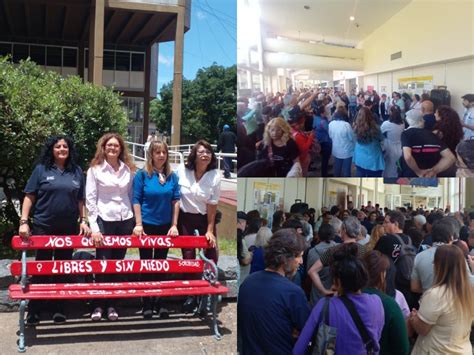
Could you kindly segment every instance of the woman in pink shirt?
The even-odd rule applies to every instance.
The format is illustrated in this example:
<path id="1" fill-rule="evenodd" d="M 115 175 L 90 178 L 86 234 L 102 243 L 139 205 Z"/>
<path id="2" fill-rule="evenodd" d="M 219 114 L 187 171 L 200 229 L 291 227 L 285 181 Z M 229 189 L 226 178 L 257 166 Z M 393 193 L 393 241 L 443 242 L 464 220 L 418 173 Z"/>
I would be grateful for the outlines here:
<path id="1" fill-rule="evenodd" d="M 100 138 L 95 155 L 91 162 L 87 175 L 86 186 L 86 205 L 88 212 L 90 225 L 92 233 L 91 237 L 95 246 L 103 246 L 103 235 L 131 235 L 134 227 L 133 208 L 132 210 L 133 177 L 135 169 L 122 137 L 116 133 L 107 133 Z M 115 300 L 106 300 L 103 304 L 93 302 L 91 318 L 95 322 L 101 320 L 103 312 L 107 311 L 106 316 L 111 321 L 118 320 L 118 314 L 115 308 Z M 126 249 L 110 248 L 97 248 L 96 253 L 96 260 L 106 260 L 110 259 L 119 260 L 125 257 Z M 95 282 L 109 282 L 118 281 L 114 276 L 102 275 L 97 274 Z"/>

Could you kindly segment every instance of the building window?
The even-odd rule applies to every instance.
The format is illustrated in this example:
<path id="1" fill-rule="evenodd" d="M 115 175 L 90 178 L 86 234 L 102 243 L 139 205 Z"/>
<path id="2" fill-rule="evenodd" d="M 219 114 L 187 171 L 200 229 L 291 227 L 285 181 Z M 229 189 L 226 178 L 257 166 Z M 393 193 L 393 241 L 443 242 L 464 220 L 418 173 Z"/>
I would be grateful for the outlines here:
<path id="1" fill-rule="evenodd" d="M 18 44 L 14 44 L 13 47 L 13 60 L 16 64 L 17 63 L 21 60 L 25 60 L 28 58 L 29 54 L 29 47 L 28 45 Z"/>
<path id="2" fill-rule="evenodd" d="M 116 64 L 115 69 L 118 71 L 130 71 L 130 53 L 128 52 L 122 52 L 118 51 L 114 54 L 116 54 Z"/>
<path id="3" fill-rule="evenodd" d="M 132 53 L 132 66 L 131 70 L 134 71 L 144 71 L 144 60 L 145 62 L 144 54 L 142 53 Z"/>
<path id="4" fill-rule="evenodd" d="M 71 67 L 76 68 L 77 66 L 77 49 L 71 48 L 63 48 L 63 67 Z"/>
<path id="5" fill-rule="evenodd" d="M 0 43 L 0 56 L 5 56 L 9 54 L 12 54 L 12 47 L 11 43 Z"/>
<path id="6" fill-rule="evenodd" d="M 45 65 L 46 61 L 46 48 L 45 46 L 35 45 L 31 45 L 30 48 L 30 57 L 32 61 L 39 65 Z"/>
<path id="7" fill-rule="evenodd" d="M 61 67 L 62 63 L 61 62 L 61 47 L 54 47 L 48 46 L 47 49 L 47 58 L 46 65 L 49 66 L 54 66 Z"/>
<path id="8" fill-rule="evenodd" d="M 114 70 L 115 66 L 115 53 L 112 51 L 104 51 L 103 58 L 103 69 L 106 70 Z"/>

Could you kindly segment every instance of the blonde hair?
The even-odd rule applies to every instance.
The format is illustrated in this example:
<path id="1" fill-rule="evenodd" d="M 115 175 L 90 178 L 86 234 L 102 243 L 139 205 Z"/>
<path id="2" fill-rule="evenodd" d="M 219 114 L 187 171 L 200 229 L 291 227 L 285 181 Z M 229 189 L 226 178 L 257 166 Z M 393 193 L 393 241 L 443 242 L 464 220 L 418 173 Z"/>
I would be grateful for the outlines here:
<path id="1" fill-rule="evenodd" d="M 283 133 L 282 138 L 283 142 L 286 144 L 291 137 L 290 133 L 291 129 L 291 128 L 284 118 L 280 117 L 276 117 L 271 120 L 268 123 L 265 128 L 263 140 L 265 146 L 270 146 L 272 141 L 269 131 L 274 125 L 278 127 L 282 130 Z"/>
<path id="2" fill-rule="evenodd" d="M 433 287 L 444 287 L 444 293 L 450 296 L 458 317 L 470 317 L 471 321 L 474 314 L 474 290 L 469 278 L 465 259 L 462 250 L 458 247 L 454 245 L 442 245 L 437 248 L 434 259 L 434 274 Z"/>
<path id="3" fill-rule="evenodd" d="M 373 250 L 375 246 L 380 239 L 385 233 L 384 227 L 380 224 L 377 224 L 373 226 L 370 239 L 366 246 L 367 250 Z"/>
<path id="4" fill-rule="evenodd" d="M 147 157 L 145 165 L 145 169 L 150 177 L 153 173 L 154 169 L 153 158 L 153 153 L 160 150 L 164 150 L 166 153 L 166 161 L 164 165 L 164 172 L 167 178 L 171 173 L 171 169 L 169 161 L 169 150 L 167 144 L 164 142 L 155 140 L 151 142 L 147 152 Z"/>
<path id="5" fill-rule="evenodd" d="M 256 235 L 256 239 L 255 244 L 256 247 L 265 247 L 268 243 L 272 236 L 272 232 L 270 228 L 263 226 L 258 231 Z"/>
<path id="6" fill-rule="evenodd" d="M 107 143 L 110 139 L 115 138 L 119 142 L 120 148 L 119 160 L 129 167 L 129 168 L 133 173 L 136 169 L 136 168 L 132 161 L 132 159 L 130 155 L 127 147 L 123 139 L 120 134 L 112 132 L 103 135 L 99 140 L 96 147 L 96 152 L 90 164 L 90 167 L 93 167 L 97 165 L 100 165 L 106 160 L 105 147 Z"/>

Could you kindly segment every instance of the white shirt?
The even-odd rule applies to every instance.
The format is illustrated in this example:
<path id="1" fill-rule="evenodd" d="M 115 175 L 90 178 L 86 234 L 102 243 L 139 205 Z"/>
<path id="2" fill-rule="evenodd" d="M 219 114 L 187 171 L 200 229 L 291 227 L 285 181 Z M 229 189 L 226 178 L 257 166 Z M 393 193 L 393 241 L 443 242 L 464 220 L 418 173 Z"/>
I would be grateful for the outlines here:
<path id="1" fill-rule="evenodd" d="M 217 205 L 220 197 L 220 176 L 217 169 L 210 170 L 205 173 L 198 182 L 196 181 L 194 171 L 186 168 L 183 164 L 178 167 L 177 173 L 179 180 L 178 182 L 180 186 L 180 207 L 183 212 L 196 214 L 198 213 L 203 215 L 207 214 L 207 204 Z"/>
<path id="2" fill-rule="evenodd" d="M 93 167 L 88 170 L 86 182 L 86 205 L 88 212 L 88 218 L 92 232 L 101 232 L 97 223 L 97 217 L 99 216 L 105 221 L 120 221 L 129 219 L 133 217 L 133 211 L 131 205 L 133 190 L 133 175 L 127 165 L 120 161 L 119 168 L 117 172 L 105 160 L 104 163 Z"/>
<path id="3" fill-rule="evenodd" d="M 472 108 L 467 109 L 464 114 L 463 117 L 463 123 L 469 125 L 474 126 L 474 107 L 470 107 Z M 466 127 L 463 127 L 464 135 L 464 139 L 466 140 L 473 139 L 474 137 L 474 130 L 470 129 Z"/>

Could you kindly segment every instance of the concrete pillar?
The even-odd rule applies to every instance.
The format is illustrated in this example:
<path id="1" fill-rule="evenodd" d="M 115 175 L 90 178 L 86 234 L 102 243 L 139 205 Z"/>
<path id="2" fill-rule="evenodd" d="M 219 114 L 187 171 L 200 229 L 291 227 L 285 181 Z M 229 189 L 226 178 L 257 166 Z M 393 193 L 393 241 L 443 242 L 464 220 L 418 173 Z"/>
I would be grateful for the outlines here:
<path id="1" fill-rule="evenodd" d="M 104 39 L 104 14 L 105 10 L 104 5 L 104 0 L 94 0 L 92 6 L 92 12 L 90 21 L 89 40 L 89 54 L 88 81 L 98 86 L 102 86 L 103 55 Z"/>
<path id="2" fill-rule="evenodd" d="M 171 135 L 171 145 L 179 145 L 180 143 L 181 126 L 182 106 L 181 108 L 182 100 L 182 83 L 183 61 L 184 37 L 184 12 L 182 8 L 177 14 L 174 53 L 174 63 L 173 86 L 172 116 Z"/>
<path id="3" fill-rule="evenodd" d="M 149 121 L 150 101 L 150 97 L 151 63 L 151 53 L 152 45 L 147 47 L 145 55 L 145 84 L 144 107 L 143 132 L 141 143 L 145 143 L 146 142 L 148 135 Z"/>

